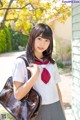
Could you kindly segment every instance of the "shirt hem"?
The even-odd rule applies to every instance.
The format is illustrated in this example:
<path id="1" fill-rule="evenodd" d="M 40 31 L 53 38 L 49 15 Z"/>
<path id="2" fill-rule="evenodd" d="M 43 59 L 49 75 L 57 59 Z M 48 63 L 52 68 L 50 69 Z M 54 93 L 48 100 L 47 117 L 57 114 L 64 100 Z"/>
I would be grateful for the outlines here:
<path id="1" fill-rule="evenodd" d="M 59 101 L 59 99 L 57 99 L 51 102 L 43 103 L 40 105 L 46 105 L 54 103 Z"/>

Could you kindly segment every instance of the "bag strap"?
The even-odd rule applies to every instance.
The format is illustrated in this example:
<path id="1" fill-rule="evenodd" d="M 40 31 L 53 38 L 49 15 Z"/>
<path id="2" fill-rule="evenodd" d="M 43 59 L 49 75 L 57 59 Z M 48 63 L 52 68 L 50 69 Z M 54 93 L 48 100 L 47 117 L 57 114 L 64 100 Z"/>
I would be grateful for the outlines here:
<path id="1" fill-rule="evenodd" d="M 26 67 L 30 66 L 29 65 L 29 63 L 28 62 L 25 54 L 22 55 L 16 58 L 20 58 L 24 60 Z M 31 76 L 31 73 L 27 68 L 28 74 L 28 80 Z"/>

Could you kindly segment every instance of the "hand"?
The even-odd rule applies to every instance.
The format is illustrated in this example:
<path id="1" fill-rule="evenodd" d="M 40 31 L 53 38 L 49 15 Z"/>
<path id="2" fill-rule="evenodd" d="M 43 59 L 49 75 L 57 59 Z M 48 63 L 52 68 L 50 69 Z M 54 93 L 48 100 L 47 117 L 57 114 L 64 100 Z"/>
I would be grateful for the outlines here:
<path id="1" fill-rule="evenodd" d="M 33 76 L 39 76 L 40 70 L 38 66 L 39 65 L 34 64 L 30 64 L 29 67 L 26 68 L 31 72 L 32 77 Z"/>

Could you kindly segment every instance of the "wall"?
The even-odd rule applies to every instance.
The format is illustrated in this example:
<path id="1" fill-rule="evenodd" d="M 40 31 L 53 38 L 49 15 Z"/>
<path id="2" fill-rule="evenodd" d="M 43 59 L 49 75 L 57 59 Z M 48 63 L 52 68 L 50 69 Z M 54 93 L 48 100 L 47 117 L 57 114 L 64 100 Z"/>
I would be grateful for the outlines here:
<path id="1" fill-rule="evenodd" d="M 55 53 L 58 53 L 60 55 L 55 55 L 58 57 L 56 58 L 64 61 L 67 61 L 69 65 L 70 63 L 71 65 L 71 49 L 70 51 L 71 47 L 72 33 L 71 35 L 72 31 L 72 27 L 71 20 L 71 16 L 69 17 L 68 18 L 65 22 L 65 23 L 58 22 L 57 20 L 53 21 L 52 19 L 49 23 L 49 26 L 52 28 L 54 37 L 54 45 L 55 51 L 54 49 Z"/>
<path id="2" fill-rule="evenodd" d="M 54 29 L 56 36 L 61 37 L 64 39 L 71 40 L 72 39 L 71 32 L 71 17 L 70 17 L 64 22 L 66 23 L 61 23 L 57 21 L 55 21 L 55 31 Z"/>
<path id="3" fill-rule="evenodd" d="M 80 120 L 80 4 L 73 4 L 72 7 L 72 107 L 74 114 L 76 118 L 76 120 Z"/>

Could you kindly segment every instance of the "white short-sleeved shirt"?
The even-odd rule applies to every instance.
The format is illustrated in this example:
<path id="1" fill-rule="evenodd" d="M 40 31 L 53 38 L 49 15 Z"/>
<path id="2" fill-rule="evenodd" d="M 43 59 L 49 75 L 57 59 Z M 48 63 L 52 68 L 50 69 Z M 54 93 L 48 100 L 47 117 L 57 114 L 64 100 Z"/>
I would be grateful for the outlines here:
<path id="1" fill-rule="evenodd" d="M 35 83 L 34 82 L 33 88 L 39 92 L 42 97 L 42 105 L 46 104 L 50 104 L 58 101 L 59 99 L 58 93 L 57 89 L 56 84 L 61 81 L 58 71 L 58 69 L 56 63 L 55 64 L 49 63 L 45 65 L 38 65 L 40 69 L 40 73 L 38 78 Z M 28 81 L 28 77 L 27 68 L 26 68 L 24 60 L 20 58 L 16 59 L 13 70 L 13 81 L 16 81 L 24 83 Z M 48 83 L 46 85 L 41 79 L 41 74 L 43 70 L 43 68 L 46 68 L 49 72 L 51 76 L 51 77 Z"/>

